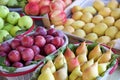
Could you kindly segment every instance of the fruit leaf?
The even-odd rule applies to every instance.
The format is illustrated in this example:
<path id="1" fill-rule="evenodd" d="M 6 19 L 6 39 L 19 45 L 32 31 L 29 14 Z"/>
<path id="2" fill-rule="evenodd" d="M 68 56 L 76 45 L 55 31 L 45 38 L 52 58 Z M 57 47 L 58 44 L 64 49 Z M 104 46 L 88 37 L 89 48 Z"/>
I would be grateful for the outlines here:
<path id="1" fill-rule="evenodd" d="M 75 52 L 78 46 L 77 46 L 73 44 L 69 44 L 68 47 L 74 52 Z"/>
<path id="2" fill-rule="evenodd" d="M 64 53 L 66 49 L 66 47 L 61 47 L 58 51 L 58 53 L 62 53 L 60 52 Z"/>
<path id="3" fill-rule="evenodd" d="M 1 57 L 0 55 L 0 64 L 1 66 L 5 66 L 4 61 L 5 63 L 6 57 Z"/>
<path id="4" fill-rule="evenodd" d="M 44 64 L 45 63 L 49 60 L 53 60 L 55 57 L 55 55 L 53 54 L 51 54 L 47 56 L 43 59 Z"/>

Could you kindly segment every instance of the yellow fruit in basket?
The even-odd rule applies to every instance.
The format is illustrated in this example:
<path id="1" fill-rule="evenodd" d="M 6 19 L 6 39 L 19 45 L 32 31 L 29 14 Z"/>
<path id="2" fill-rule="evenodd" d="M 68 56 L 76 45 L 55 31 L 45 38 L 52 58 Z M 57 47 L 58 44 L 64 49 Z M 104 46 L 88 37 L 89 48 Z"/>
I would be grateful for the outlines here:
<path id="1" fill-rule="evenodd" d="M 109 26 L 112 26 L 114 23 L 115 22 L 114 17 L 110 16 L 106 17 L 103 21 L 105 23 Z"/>
<path id="2" fill-rule="evenodd" d="M 116 19 L 120 18 L 120 8 L 116 8 L 111 11 L 111 16 L 115 18 Z"/>
<path id="3" fill-rule="evenodd" d="M 99 11 L 100 9 L 104 8 L 105 5 L 104 2 L 103 2 L 100 0 L 95 0 L 93 4 L 93 7 L 95 7 L 95 9 Z"/>
<path id="4" fill-rule="evenodd" d="M 87 56 L 86 54 L 80 54 L 76 57 L 78 57 L 79 64 L 82 65 L 86 62 L 88 61 Z"/>
<path id="5" fill-rule="evenodd" d="M 80 20 L 73 22 L 71 25 L 74 29 L 78 29 L 83 27 L 85 24 L 86 23 Z"/>
<path id="6" fill-rule="evenodd" d="M 38 80 L 55 80 L 55 79 L 50 69 L 51 68 L 48 68 L 46 69 L 39 75 Z"/>
<path id="7" fill-rule="evenodd" d="M 86 23 L 84 27 L 83 28 L 83 29 L 87 34 L 92 32 L 93 27 L 95 27 L 95 24 L 93 23 Z"/>
<path id="8" fill-rule="evenodd" d="M 55 26 L 55 29 L 58 30 L 63 30 L 64 28 L 64 26 L 62 25 L 58 26 Z"/>
<path id="9" fill-rule="evenodd" d="M 79 6 L 77 5 L 75 6 L 71 9 L 72 13 L 82 10 L 83 9 Z"/>
<path id="10" fill-rule="evenodd" d="M 92 59 L 93 58 L 96 62 L 98 59 L 102 54 L 99 43 L 98 45 L 93 48 L 90 52 L 88 56 L 88 59 Z"/>
<path id="11" fill-rule="evenodd" d="M 71 26 L 67 26 L 65 27 L 64 27 L 63 31 L 71 34 L 72 33 L 76 30 Z"/>
<path id="12" fill-rule="evenodd" d="M 99 75 L 98 72 L 98 62 L 95 62 L 94 64 L 89 67 L 84 71 L 82 76 L 82 80 L 95 80 L 98 75 Z"/>
<path id="13" fill-rule="evenodd" d="M 87 22 L 85 23 L 91 22 L 91 21 L 93 17 L 93 16 L 90 12 L 86 12 L 82 15 L 81 20 L 85 22 Z"/>
<path id="14" fill-rule="evenodd" d="M 94 15 L 94 13 L 95 15 L 97 11 L 96 10 L 93 6 L 87 6 L 89 7 L 85 7 L 82 11 L 83 13 L 88 12 L 89 12 Z"/>
<path id="15" fill-rule="evenodd" d="M 98 25 L 97 23 L 93 29 L 93 32 L 97 34 L 99 36 L 105 35 L 104 34 L 105 32 L 108 27 L 105 23 L 98 23 Z"/>
<path id="16" fill-rule="evenodd" d="M 115 36 L 116 40 L 118 38 L 120 38 L 120 31 L 118 31 Z"/>
<path id="17" fill-rule="evenodd" d="M 106 43 L 110 42 L 111 38 L 108 36 L 103 36 L 99 37 L 96 41 L 96 42 L 101 43 L 108 44 Z"/>
<path id="18" fill-rule="evenodd" d="M 73 31 L 73 34 L 81 38 L 84 38 L 86 35 L 85 31 L 81 29 L 77 29 L 77 31 L 76 29 L 74 33 Z"/>
<path id="19" fill-rule="evenodd" d="M 111 37 L 109 38 L 114 39 L 115 36 L 118 31 L 118 29 L 114 26 L 109 27 L 105 32 L 105 35 Z"/>
<path id="20" fill-rule="evenodd" d="M 119 4 L 117 0 L 110 0 L 112 1 L 108 2 L 107 7 L 111 8 L 109 9 L 114 9 L 118 7 L 118 3 Z"/>
<path id="21" fill-rule="evenodd" d="M 107 7 L 105 7 L 103 8 L 97 13 L 103 16 L 104 17 L 106 17 L 110 15 L 111 11 L 111 9 Z"/>
<path id="22" fill-rule="evenodd" d="M 71 18 L 69 18 L 69 20 L 68 18 L 64 24 L 64 26 L 70 26 L 75 20 Z"/>
<path id="23" fill-rule="evenodd" d="M 83 14 L 82 12 L 78 11 L 76 13 L 75 11 L 72 15 L 72 18 L 75 20 L 80 20 L 80 19 Z"/>
<path id="24" fill-rule="evenodd" d="M 120 30 L 120 19 L 118 19 L 115 23 L 114 25 Z"/>
<path id="25" fill-rule="evenodd" d="M 92 20 L 92 23 L 97 24 L 99 23 L 104 19 L 102 15 L 98 14 L 94 16 Z"/>
<path id="26" fill-rule="evenodd" d="M 98 64 L 98 69 L 99 75 L 100 75 L 107 70 L 107 67 L 109 63 L 102 63 Z"/>
<path id="27" fill-rule="evenodd" d="M 98 38 L 97 34 L 95 33 L 90 33 L 86 35 L 85 38 L 86 39 L 92 41 L 96 41 Z"/>

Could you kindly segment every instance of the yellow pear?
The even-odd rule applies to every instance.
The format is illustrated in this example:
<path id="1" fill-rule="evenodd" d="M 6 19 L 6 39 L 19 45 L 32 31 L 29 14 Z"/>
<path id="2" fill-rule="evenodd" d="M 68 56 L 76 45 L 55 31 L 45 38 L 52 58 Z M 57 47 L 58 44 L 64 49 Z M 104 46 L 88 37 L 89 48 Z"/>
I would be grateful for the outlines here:
<path id="1" fill-rule="evenodd" d="M 64 65 L 66 62 L 65 58 L 61 52 L 55 59 L 54 62 L 54 66 L 55 64 L 56 70 L 57 70 L 64 66 Z"/>
<path id="2" fill-rule="evenodd" d="M 107 63 L 102 63 L 98 64 L 98 69 L 99 75 L 106 71 L 107 69 L 107 65 L 108 67 L 109 62 Z"/>
<path id="3" fill-rule="evenodd" d="M 90 12 L 86 12 L 81 16 L 81 20 L 87 23 L 90 22 L 91 22 L 91 21 L 93 17 L 93 16 Z"/>
<path id="4" fill-rule="evenodd" d="M 88 61 L 81 66 L 81 71 L 83 72 L 89 67 L 94 64 L 94 59 L 92 59 Z"/>
<path id="5" fill-rule="evenodd" d="M 48 60 L 46 64 L 42 67 L 41 72 L 42 72 L 48 68 L 50 68 L 50 69 L 53 74 L 56 70 L 56 69 L 52 61 L 53 60 Z"/>
<path id="6" fill-rule="evenodd" d="M 64 24 L 65 28 L 67 26 L 70 26 L 75 20 L 71 18 L 69 18 L 69 20 L 68 18 Z"/>
<path id="7" fill-rule="evenodd" d="M 71 9 L 72 14 L 73 13 L 81 10 L 83 9 L 79 6 L 77 5 L 75 6 Z"/>
<path id="8" fill-rule="evenodd" d="M 80 65 L 76 67 L 69 76 L 69 80 L 76 80 L 77 78 L 82 76 L 82 72 L 80 70 Z"/>
<path id="9" fill-rule="evenodd" d="M 95 62 L 102 54 L 99 43 L 98 45 L 93 48 L 93 50 L 91 50 L 88 56 L 89 60 L 90 59 L 94 58 Z"/>
<path id="10" fill-rule="evenodd" d="M 99 75 L 98 72 L 98 62 L 96 62 L 84 71 L 82 76 L 82 80 L 95 80 L 98 75 Z"/>
<path id="11" fill-rule="evenodd" d="M 82 54 L 77 56 L 78 58 L 79 64 L 82 65 L 87 61 L 87 55 L 86 54 Z"/>
<path id="12" fill-rule="evenodd" d="M 111 8 L 109 9 L 114 9 L 118 7 L 119 4 L 117 0 L 110 0 L 112 1 L 108 2 L 107 7 Z"/>
<path id="13" fill-rule="evenodd" d="M 97 10 L 99 11 L 100 10 L 103 8 L 104 8 L 105 5 L 103 1 L 99 0 L 95 0 L 93 4 L 93 7 Z"/>
<path id="14" fill-rule="evenodd" d="M 75 80 L 82 80 L 82 77 L 77 77 L 77 79 Z"/>
<path id="15" fill-rule="evenodd" d="M 110 61 L 112 53 L 111 49 L 108 50 L 104 53 L 103 53 L 101 57 L 100 57 L 98 62 L 101 63 L 105 63 Z"/>
<path id="16" fill-rule="evenodd" d="M 55 80 L 55 79 L 50 69 L 51 68 L 47 68 L 39 75 L 38 80 Z"/>
<path id="17" fill-rule="evenodd" d="M 67 68 L 67 64 L 64 64 L 64 66 L 55 72 L 53 74 L 55 78 L 55 80 L 68 80 L 68 75 Z M 44 80 L 45 80 L 45 79 L 44 78 Z"/>
<path id="18" fill-rule="evenodd" d="M 88 51 L 85 40 L 84 42 L 83 42 L 77 47 L 76 51 L 76 55 L 85 54 L 87 55 Z"/>

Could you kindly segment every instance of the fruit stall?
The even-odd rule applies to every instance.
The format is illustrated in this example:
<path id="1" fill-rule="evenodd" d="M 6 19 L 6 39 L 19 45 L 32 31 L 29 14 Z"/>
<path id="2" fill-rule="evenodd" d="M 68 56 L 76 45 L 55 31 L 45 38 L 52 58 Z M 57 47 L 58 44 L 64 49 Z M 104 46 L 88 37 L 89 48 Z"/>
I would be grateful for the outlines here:
<path id="1" fill-rule="evenodd" d="M 0 80 L 120 80 L 120 75 L 119 77 L 120 71 L 120 0 L 0 0 Z"/>

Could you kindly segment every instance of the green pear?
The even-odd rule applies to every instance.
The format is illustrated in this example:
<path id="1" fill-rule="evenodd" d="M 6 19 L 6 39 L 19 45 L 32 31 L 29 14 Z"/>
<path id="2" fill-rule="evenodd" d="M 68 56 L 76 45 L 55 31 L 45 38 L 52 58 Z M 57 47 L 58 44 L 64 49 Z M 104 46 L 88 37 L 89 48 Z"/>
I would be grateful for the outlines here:
<path id="1" fill-rule="evenodd" d="M 68 74 L 67 69 L 68 71 L 67 64 L 64 64 L 64 66 L 55 72 L 53 73 L 55 80 L 68 80 Z"/>
<path id="2" fill-rule="evenodd" d="M 85 70 L 89 67 L 94 64 L 94 59 L 92 59 L 88 61 L 81 66 L 81 71 L 84 72 L 84 70 Z"/>
<path id="3" fill-rule="evenodd" d="M 56 69 L 52 61 L 53 60 L 48 60 L 46 64 L 42 67 L 41 72 L 42 72 L 48 68 L 50 68 L 50 69 L 53 74 L 56 70 Z"/>
<path id="4" fill-rule="evenodd" d="M 0 16 L 0 28 L 1 30 L 4 26 L 4 21 Z"/>
<path id="5" fill-rule="evenodd" d="M 11 24 L 8 23 L 6 24 L 5 25 L 2 29 L 7 31 L 10 32 L 11 28 L 15 27 Z"/>
<path id="6" fill-rule="evenodd" d="M 98 69 L 99 75 L 100 75 L 107 70 L 107 65 L 108 67 L 109 62 L 107 63 L 102 63 L 98 64 Z"/>
<path id="7" fill-rule="evenodd" d="M 7 4 L 7 6 L 12 7 L 18 7 L 18 1 L 16 0 L 9 0 Z"/>
<path id="8" fill-rule="evenodd" d="M 9 33 L 5 30 L 0 30 L 0 43 L 3 42 L 5 37 L 7 37 L 8 34 L 9 36 Z"/>
<path id="9" fill-rule="evenodd" d="M 55 80 L 55 79 L 50 69 L 51 68 L 46 68 L 39 76 L 37 80 Z"/>
<path id="10" fill-rule="evenodd" d="M 16 36 L 17 31 L 21 30 L 19 26 L 15 26 L 10 29 L 10 33 L 12 36 Z"/>
<path id="11" fill-rule="evenodd" d="M 9 0 L 0 0 L 0 5 L 6 5 L 7 4 Z"/>
<path id="12" fill-rule="evenodd" d="M 5 6 L 0 5 L 0 17 L 4 19 L 6 18 L 9 12 L 9 9 Z M 1 2 L 1 0 L 0 0 L 0 4 Z M 7 0 L 4 0 L 5 1 Z M 3 1 L 3 0 L 2 0 L 2 1 Z"/>
<path id="13" fill-rule="evenodd" d="M 69 76 L 69 80 L 76 80 L 77 78 L 82 76 L 82 72 L 80 70 L 80 65 L 76 67 Z"/>

